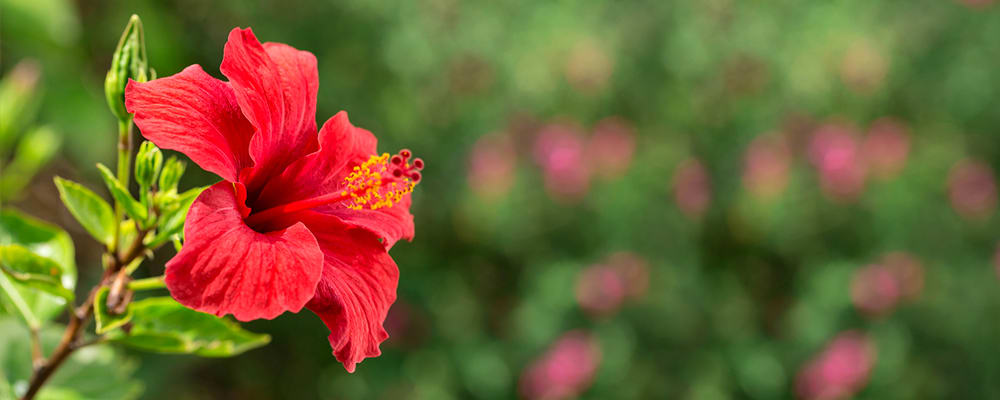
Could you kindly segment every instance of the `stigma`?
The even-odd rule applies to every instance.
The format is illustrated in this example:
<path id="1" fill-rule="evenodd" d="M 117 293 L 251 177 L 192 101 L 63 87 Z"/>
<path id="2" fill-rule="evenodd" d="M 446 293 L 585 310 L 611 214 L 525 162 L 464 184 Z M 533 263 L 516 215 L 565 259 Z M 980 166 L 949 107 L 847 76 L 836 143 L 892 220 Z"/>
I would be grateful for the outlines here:
<path id="1" fill-rule="evenodd" d="M 387 153 L 372 156 L 365 162 L 355 167 L 345 178 L 345 185 L 340 194 L 344 199 L 347 207 L 356 210 L 368 209 L 373 210 L 391 207 L 402 200 L 403 196 L 412 192 L 417 183 L 422 179 L 419 171 L 423 169 L 425 163 L 419 158 L 412 158 L 412 153 L 405 149 L 396 154 L 391 156 Z"/>

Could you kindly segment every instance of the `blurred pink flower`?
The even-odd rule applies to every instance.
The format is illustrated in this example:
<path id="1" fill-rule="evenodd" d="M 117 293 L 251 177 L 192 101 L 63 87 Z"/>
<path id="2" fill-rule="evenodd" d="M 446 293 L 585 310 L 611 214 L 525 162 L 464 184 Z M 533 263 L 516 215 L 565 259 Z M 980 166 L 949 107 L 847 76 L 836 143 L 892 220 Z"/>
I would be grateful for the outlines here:
<path id="1" fill-rule="evenodd" d="M 797 392 L 801 398 L 815 400 L 826 400 L 841 399 L 849 397 L 864 387 L 867 383 L 874 365 L 876 352 L 875 344 L 864 334 L 856 331 L 847 331 L 838 335 L 819 356 L 808 362 L 800 372 L 797 381 Z"/>
<path id="2" fill-rule="evenodd" d="M 997 203 L 997 189 L 994 174 L 990 167 L 985 162 L 969 159 L 964 159 L 955 164 L 950 171 L 948 179 L 948 193 L 953 208 L 963 217 L 969 219 L 986 219 L 995 211 Z"/>
<path id="3" fill-rule="evenodd" d="M 675 200 L 678 206 L 685 215 L 694 218 L 700 218 L 706 211 L 710 203 L 712 195 L 710 177 L 704 165 L 701 161 L 692 158 L 684 161 L 678 166 L 673 177 L 673 188 Z"/>
<path id="4" fill-rule="evenodd" d="M 614 313 L 621 307 L 626 295 L 626 283 L 622 275 L 615 268 L 604 265 L 596 265 L 582 271 L 578 279 L 576 289 L 576 298 L 581 308 L 589 314 L 597 316 L 606 316 Z"/>
<path id="5" fill-rule="evenodd" d="M 647 261 L 639 255 L 629 252 L 619 252 L 611 255 L 608 259 L 607 264 L 616 270 L 621 276 L 625 284 L 625 294 L 627 298 L 638 298 L 645 294 L 649 284 L 649 270 Z"/>
<path id="6" fill-rule="evenodd" d="M 560 124 L 551 124 L 542 128 L 535 143 L 534 152 L 536 162 L 541 166 L 544 176 L 546 189 L 553 198 L 560 201 L 571 202 L 579 201 L 589 189 L 590 170 L 585 162 L 584 151 L 584 142 L 576 128 Z"/>
<path id="7" fill-rule="evenodd" d="M 888 179 L 899 173 L 905 166 L 910 148 L 910 136 L 905 125 L 891 118 L 882 118 L 873 123 L 863 143 L 862 149 L 867 165 L 874 176 L 880 179 Z"/>
<path id="8" fill-rule="evenodd" d="M 515 149 L 511 139 L 508 135 L 501 133 L 495 133 L 482 136 L 474 145 L 469 156 L 469 167 L 467 179 L 470 186 L 475 193 L 484 199 L 493 200 L 505 196 L 509 191 L 514 182 L 517 157 Z"/>
<path id="9" fill-rule="evenodd" d="M 525 370 L 520 379 L 520 388 L 522 395 L 526 398 L 536 400 L 550 400 L 565 399 L 577 396 L 587 389 L 590 385 L 600 362 L 601 356 L 599 345 L 589 334 L 579 331 L 572 331 L 565 334 L 554 343 L 546 353 Z"/>
<path id="10" fill-rule="evenodd" d="M 635 134 L 633 126 L 628 122 L 618 117 L 610 117 L 604 119 L 597 124 L 587 146 L 587 157 L 594 166 L 594 172 L 599 178 L 610 179 L 619 178 L 625 173 L 631 163 L 635 147 Z"/>
<path id="11" fill-rule="evenodd" d="M 899 289 L 901 299 L 908 300 L 913 300 L 917 298 L 923 290 L 924 284 L 924 270 L 921 262 L 911 254 L 900 252 L 891 252 L 884 255 L 880 263 L 883 266 L 890 272 L 896 281 Z"/>
<path id="12" fill-rule="evenodd" d="M 752 141 L 746 151 L 744 162 L 744 168 L 742 181 L 745 188 L 756 197 L 765 198 L 772 198 L 782 193 L 785 189 L 788 183 L 791 160 L 791 156 L 788 145 L 784 138 L 778 135 L 764 135 L 756 138 Z"/>
<path id="13" fill-rule="evenodd" d="M 834 124 L 825 124 L 815 131 L 809 145 L 809 157 L 811 162 L 819 170 L 821 187 L 825 195 L 833 200 L 845 202 L 855 201 L 864 189 L 866 171 L 854 130 L 845 126 Z"/>
<path id="14" fill-rule="evenodd" d="M 610 255 L 604 263 L 591 266 L 582 271 L 578 279 L 576 289 L 576 297 L 580 307 L 590 315 L 599 316 L 607 316 L 613 314 L 620 309 L 625 300 L 642 297 L 648 286 L 648 265 L 644 259 L 632 253 L 621 252 Z"/>
<path id="15" fill-rule="evenodd" d="M 898 281 L 891 271 L 882 265 L 874 264 L 865 267 L 855 272 L 851 282 L 851 298 L 856 308 L 865 314 L 871 316 L 880 316 L 888 314 L 897 304 L 901 295 L 901 289 Z"/>

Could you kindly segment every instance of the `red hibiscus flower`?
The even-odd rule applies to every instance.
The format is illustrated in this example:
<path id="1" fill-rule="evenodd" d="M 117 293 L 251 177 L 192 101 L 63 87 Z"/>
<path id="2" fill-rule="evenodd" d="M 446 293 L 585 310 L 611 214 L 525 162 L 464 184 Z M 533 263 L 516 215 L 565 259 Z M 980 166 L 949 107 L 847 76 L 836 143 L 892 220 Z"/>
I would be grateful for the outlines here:
<path id="1" fill-rule="evenodd" d="M 344 111 L 329 119 L 318 131 L 315 119 L 318 77 L 315 55 L 278 43 L 260 43 L 250 29 L 231 30 L 220 70 L 230 81 L 216 80 L 195 64 L 172 76 L 144 83 L 128 82 L 125 105 L 145 137 L 160 147 L 182 152 L 203 168 L 218 175 L 224 180 L 205 190 L 192 205 L 186 223 L 184 248 L 167 263 L 165 279 L 172 296 L 187 307 L 221 316 L 229 313 L 239 320 L 271 319 L 286 311 L 299 312 L 304 306 L 318 315 L 330 330 L 329 340 L 335 356 L 351 372 L 362 359 L 380 355 L 379 344 L 388 336 L 382 325 L 395 296 L 399 270 L 386 251 L 399 239 L 412 239 L 414 229 L 409 194 L 419 179 L 423 162 L 404 150 L 393 156 L 376 154 L 376 139 L 369 131 L 352 126 Z"/>

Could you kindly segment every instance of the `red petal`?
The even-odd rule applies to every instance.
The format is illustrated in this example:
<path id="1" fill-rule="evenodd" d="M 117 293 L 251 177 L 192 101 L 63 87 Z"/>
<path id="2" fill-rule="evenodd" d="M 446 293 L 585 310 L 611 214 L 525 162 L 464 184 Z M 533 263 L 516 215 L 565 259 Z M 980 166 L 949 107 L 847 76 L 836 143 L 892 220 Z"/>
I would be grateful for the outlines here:
<path id="1" fill-rule="evenodd" d="M 343 223 L 336 218 L 317 213 L 309 213 L 303 220 L 315 234 L 325 256 L 323 273 L 314 298 L 305 306 L 320 317 L 330 330 L 329 340 L 335 356 L 349 372 L 353 372 L 357 363 L 368 357 L 375 357 L 381 354 L 379 344 L 389 337 L 383 326 L 388 310 L 395 300 L 399 272 L 395 263 L 374 236 L 365 230 L 355 229 Z"/>
<path id="2" fill-rule="evenodd" d="M 309 155 L 289 165 L 281 175 L 275 177 L 267 183 L 254 203 L 255 207 L 264 209 L 298 200 L 310 198 L 329 193 L 340 188 L 346 175 L 352 167 L 365 161 L 376 152 L 376 139 L 369 131 L 352 126 L 345 111 L 341 111 L 325 123 L 319 133 L 320 150 Z"/>
<path id="3" fill-rule="evenodd" d="M 378 237 L 384 240 L 383 244 L 386 249 L 390 248 L 400 239 L 412 240 L 414 233 L 414 217 L 409 211 L 411 204 L 411 197 L 408 193 L 401 201 L 388 208 L 382 208 L 375 210 L 364 209 L 356 210 L 344 207 L 325 207 L 317 211 L 335 216 L 351 225 L 369 230 Z"/>
<path id="4" fill-rule="evenodd" d="M 143 136 L 162 148 L 180 151 L 205 170 L 213 172 L 226 180 L 235 181 L 240 169 L 253 165 L 248 153 L 248 144 L 253 134 L 253 128 L 245 117 L 237 104 L 233 90 L 227 83 L 211 77 L 197 65 L 192 65 L 175 75 L 143 83 L 129 81 L 125 94 L 127 111 L 135 113 L 135 121 Z"/>
<path id="5" fill-rule="evenodd" d="M 345 177 L 353 167 L 362 163 L 376 153 L 377 140 L 371 132 L 351 125 L 346 112 L 341 111 L 325 123 L 319 133 L 320 150 L 292 164 L 279 176 L 271 180 L 254 203 L 255 207 L 264 209 L 341 190 Z M 340 205 L 322 208 L 317 211 L 336 216 L 352 225 L 367 229 L 385 240 L 384 245 L 388 248 L 401 238 L 412 239 L 414 232 L 413 216 L 409 212 L 411 196 L 407 195 L 402 201 L 392 207 L 375 210 L 353 210 Z"/>
<path id="6" fill-rule="evenodd" d="M 250 29 L 235 28 L 230 33 L 220 70 L 229 78 L 239 104 L 245 115 L 257 130 L 250 143 L 250 153 L 257 166 L 252 173 L 249 185 L 253 191 L 269 177 L 278 173 L 291 162 L 315 150 L 317 146 L 315 114 L 318 85 L 318 76 L 316 59 L 311 53 L 297 50 L 286 45 L 273 43 L 261 44 Z"/>
<path id="7" fill-rule="evenodd" d="M 192 205 L 185 226 L 185 242 L 181 252 L 168 262 L 165 279 L 172 296 L 180 303 L 196 310 L 217 315 L 233 314 L 238 320 L 245 321 L 261 318 L 271 319 L 286 311 L 298 312 L 314 295 L 323 267 L 323 254 L 318 245 L 316 239 L 302 223 L 274 232 L 258 233 L 244 224 L 242 219 L 246 212 L 241 200 L 246 198 L 241 184 L 223 181 L 205 190 Z"/>

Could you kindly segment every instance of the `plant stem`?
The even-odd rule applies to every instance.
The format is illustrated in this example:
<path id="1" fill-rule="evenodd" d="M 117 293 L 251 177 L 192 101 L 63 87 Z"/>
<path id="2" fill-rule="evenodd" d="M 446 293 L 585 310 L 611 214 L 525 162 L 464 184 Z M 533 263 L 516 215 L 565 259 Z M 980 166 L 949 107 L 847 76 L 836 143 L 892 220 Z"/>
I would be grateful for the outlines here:
<path id="1" fill-rule="evenodd" d="M 44 356 L 42 352 L 41 343 L 39 335 L 39 329 L 36 327 L 29 327 L 31 340 L 32 350 L 32 364 L 33 370 L 39 368 L 44 362 Z"/>
<path id="2" fill-rule="evenodd" d="M 140 279 L 129 282 L 128 287 L 130 290 L 137 291 L 154 289 L 165 288 L 166 286 L 163 276 L 157 276 L 148 278 Z"/>
<path id="3" fill-rule="evenodd" d="M 118 120 L 118 135 L 117 148 L 118 152 L 117 171 L 117 178 L 124 188 L 128 189 L 129 183 L 132 156 L 131 152 L 132 146 L 132 132 L 133 126 L 131 117 L 124 120 Z M 119 247 L 120 223 L 115 225 L 114 230 L 114 236 L 111 244 L 108 250 L 114 250 Z M 115 211 L 116 221 L 122 221 L 124 213 L 122 206 L 119 202 L 115 201 Z"/>
<path id="4" fill-rule="evenodd" d="M 111 285 L 114 277 L 134 259 L 141 256 L 146 249 L 142 242 L 146 232 L 141 230 L 125 255 L 118 256 L 116 251 L 111 251 L 107 258 L 108 264 L 99 284 L 92 288 L 86 300 L 70 313 L 70 319 L 62 338 L 50 357 L 42 362 L 40 366 L 34 369 L 28 389 L 21 400 L 31 400 L 36 396 L 41 388 L 52 375 L 73 352 L 88 343 L 80 343 L 79 340 L 93 313 L 93 305 L 98 290 L 102 287 Z"/>
<path id="5" fill-rule="evenodd" d="M 122 183 L 123 187 L 128 188 L 129 183 L 132 157 L 132 133 L 133 125 L 130 117 L 125 121 L 119 121 L 118 153 L 117 176 L 118 180 Z"/>

